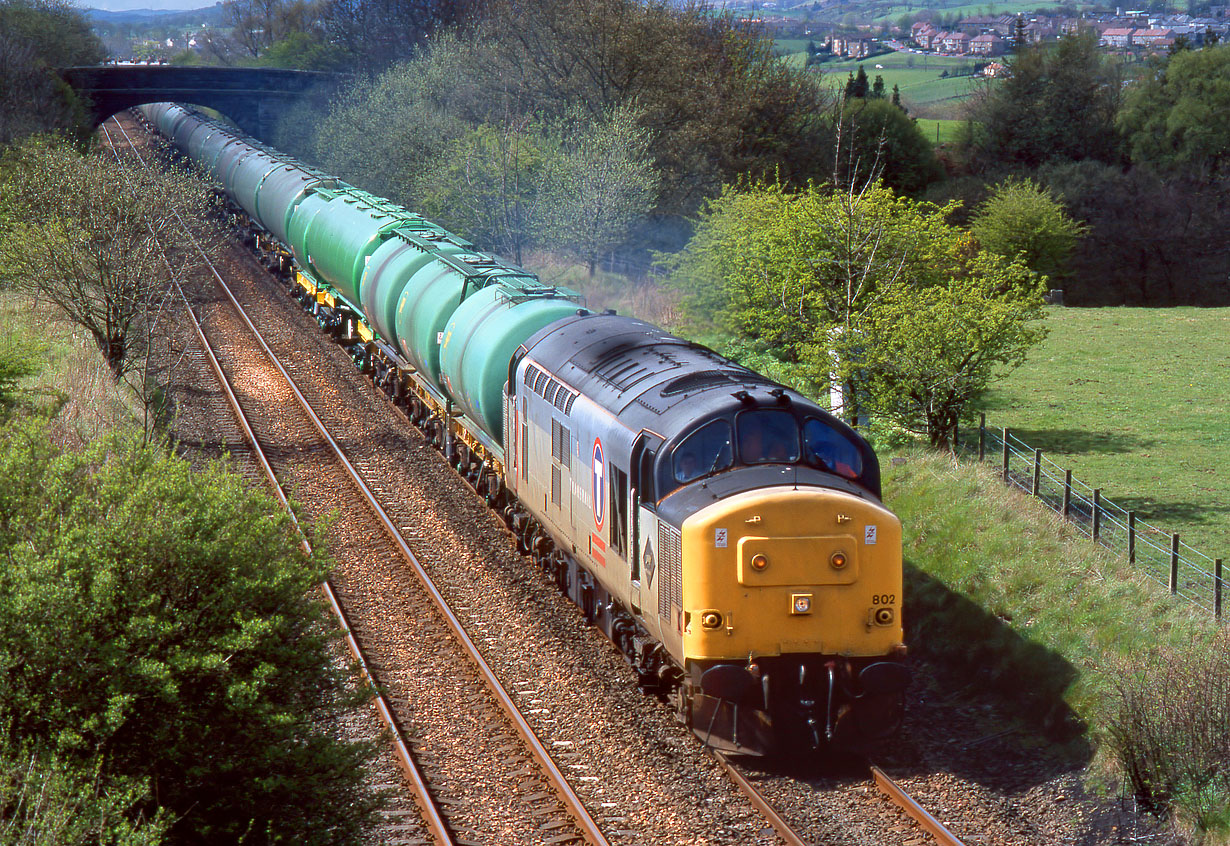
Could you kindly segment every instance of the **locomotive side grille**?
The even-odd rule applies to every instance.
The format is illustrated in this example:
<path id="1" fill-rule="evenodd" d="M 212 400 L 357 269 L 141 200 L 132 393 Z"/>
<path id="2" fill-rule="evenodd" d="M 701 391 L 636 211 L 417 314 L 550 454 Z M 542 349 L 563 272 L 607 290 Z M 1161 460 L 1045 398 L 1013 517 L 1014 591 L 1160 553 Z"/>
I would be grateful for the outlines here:
<path id="1" fill-rule="evenodd" d="M 553 464 L 552 468 L 551 487 L 551 502 L 555 505 L 559 505 L 561 501 L 562 483 L 561 469 L 559 465 Z"/>
<path id="2" fill-rule="evenodd" d="M 565 402 L 563 410 L 565 414 L 570 414 L 574 403 L 577 397 L 577 394 L 570 393 Z"/>
<path id="3" fill-rule="evenodd" d="M 571 444 L 570 440 L 571 434 L 569 428 L 552 419 L 552 456 L 554 460 L 564 467 L 570 469 Z"/>
<path id="4" fill-rule="evenodd" d="M 659 523 L 658 541 L 659 549 L 659 583 L 658 587 L 659 615 L 663 618 L 670 619 L 672 605 L 682 608 L 681 589 L 681 536 L 678 531 L 663 523 Z"/>
<path id="5" fill-rule="evenodd" d="M 554 406 L 566 415 L 571 407 L 572 400 L 576 397 L 569 390 L 562 388 L 557 394 L 554 401 Z"/>
<path id="6" fill-rule="evenodd" d="M 543 396 L 549 404 L 554 404 L 556 396 L 561 387 L 559 383 L 552 379 L 547 386 Z"/>

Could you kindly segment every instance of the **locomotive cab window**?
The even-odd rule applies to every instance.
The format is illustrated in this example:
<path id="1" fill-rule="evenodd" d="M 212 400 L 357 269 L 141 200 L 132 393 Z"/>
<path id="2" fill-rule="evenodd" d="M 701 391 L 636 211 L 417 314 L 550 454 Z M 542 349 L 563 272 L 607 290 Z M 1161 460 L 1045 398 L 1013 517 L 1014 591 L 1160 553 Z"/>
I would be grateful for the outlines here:
<path id="1" fill-rule="evenodd" d="M 793 463 L 798 461 L 800 453 L 799 430 L 795 415 L 786 411 L 765 409 L 741 412 L 736 419 L 740 459 L 743 464 L 777 463 Z"/>
<path id="2" fill-rule="evenodd" d="M 839 432 L 817 418 L 808 418 L 803 425 L 803 436 L 805 460 L 812 465 L 852 480 L 858 480 L 863 471 L 862 458 L 856 446 Z"/>
<path id="3" fill-rule="evenodd" d="M 676 483 L 685 484 L 703 476 L 730 467 L 733 461 L 731 425 L 725 420 L 714 420 L 692 433 L 674 449 L 672 456 L 672 469 Z"/>

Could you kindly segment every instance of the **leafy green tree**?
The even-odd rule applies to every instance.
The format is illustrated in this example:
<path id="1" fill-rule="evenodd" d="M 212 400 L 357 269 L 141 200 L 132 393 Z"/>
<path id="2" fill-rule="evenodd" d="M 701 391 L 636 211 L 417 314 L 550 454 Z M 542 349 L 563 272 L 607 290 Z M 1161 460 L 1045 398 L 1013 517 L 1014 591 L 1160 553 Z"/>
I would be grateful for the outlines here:
<path id="1" fill-rule="evenodd" d="M 942 307 L 937 295 L 916 293 L 933 288 L 961 290 L 962 304 L 974 295 L 963 292 L 967 286 L 985 296 L 1035 307 L 1041 301 L 1040 279 L 1025 267 L 978 250 L 970 236 L 945 220 L 954 207 L 940 207 L 898 196 L 879 182 L 835 189 L 815 187 L 795 193 L 775 184 L 728 190 L 708 207 L 688 248 L 668 262 L 672 281 L 683 290 L 685 315 L 697 322 L 710 318 L 740 341 L 758 341 L 757 351 L 770 351 L 780 360 L 809 367 L 817 384 L 829 381 L 834 348 L 843 363 L 836 376 L 847 384 L 847 413 L 856 416 L 864 394 L 865 369 L 877 364 L 879 334 L 893 332 L 892 321 L 878 316 L 881 303 L 905 304 L 910 298 L 934 311 Z M 889 375 L 871 396 L 889 414 Z M 886 351 L 908 343 L 904 339 L 885 340 Z M 913 389 L 920 394 L 934 388 L 917 384 Z M 969 395 L 957 392 L 950 401 Z"/>
<path id="2" fill-rule="evenodd" d="M 541 188 L 549 162 L 562 159 L 559 140 L 538 122 L 524 118 L 497 126 L 484 124 L 466 132 L 430 158 L 413 185 L 413 192 L 419 199 L 423 214 L 472 240 L 483 248 L 511 256 L 520 265 L 525 250 L 539 243 L 538 211 L 542 203 Z"/>
<path id="3" fill-rule="evenodd" d="M 592 277 L 600 253 L 618 244 L 628 233 L 631 227 L 647 215 L 654 203 L 657 179 L 649 156 L 650 136 L 637 123 L 637 114 L 630 109 L 621 107 L 600 121 L 581 126 L 565 145 L 564 155 L 548 162 L 544 175 L 540 213 L 549 242 L 585 262 Z"/>
<path id="4" fill-rule="evenodd" d="M 1062 36 L 1057 44 L 1030 47 L 1016 53 L 1010 60 L 1011 73 L 1004 79 L 987 80 L 971 99 L 966 127 L 970 134 L 963 143 L 973 165 L 982 168 L 1033 169 L 1048 161 L 1093 159 L 1114 163 L 1120 156 L 1119 136 L 1115 128 L 1121 89 L 1117 71 L 1099 50 L 1095 33 L 1085 33 Z"/>
<path id="5" fill-rule="evenodd" d="M 1230 45 L 1177 52 L 1161 62 L 1129 91 L 1119 119 L 1133 162 L 1154 167 L 1168 173 L 1185 172 L 1206 180 L 1212 180 L 1230 174 Z"/>
<path id="6" fill-rule="evenodd" d="M 25 422 L 0 432 L 0 557 L 0 667 L 0 728 L 10 749 L 28 748 L 79 768 L 100 762 L 102 779 L 121 785 L 146 785 L 149 798 L 136 809 L 169 822 L 168 839 L 176 843 L 359 843 L 375 802 L 360 785 L 371 747 L 339 741 L 330 725 L 363 700 L 347 671 L 334 663 L 335 629 L 317 586 L 329 562 L 301 551 L 292 521 L 269 499 L 218 467 L 196 475 L 186 463 L 132 437 L 103 438 L 81 453 L 62 452 L 39 425 Z"/>
<path id="7" fill-rule="evenodd" d="M 845 150 L 838 162 L 840 181 L 857 183 L 879 178 L 889 187 L 899 192 L 914 195 L 920 194 L 927 186 L 943 178 L 943 170 L 932 144 L 923 134 L 916 122 L 890 101 L 881 99 L 858 99 L 847 101 L 841 113 L 839 134 L 844 142 Z"/>
<path id="8" fill-rule="evenodd" d="M 856 334 L 837 336 L 837 347 L 845 378 L 857 378 L 863 407 L 909 431 L 927 436 L 932 447 L 949 448 L 952 432 L 994 380 L 1023 363 L 1027 351 L 1045 336 L 1040 298 L 1005 296 L 1007 289 L 1034 288 L 1029 271 L 1020 264 L 1013 265 L 983 253 L 970 262 L 968 273 L 938 284 L 896 286 L 877 301 L 869 311 Z"/>
<path id="9" fill-rule="evenodd" d="M 994 188 L 988 198 L 977 210 L 969 226 L 982 248 L 1008 259 L 1018 259 L 1037 274 L 1060 281 L 1065 276 L 1068 262 L 1086 228 L 1083 224 L 1072 219 L 1052 191 L 1030 180 L 1009 178 Z"/>
<path id="10" fill-rule="evenodd" d="M 857 70 L 857 74 L 852 74 L 846 85 L 845 96 L 847 100 L 854 99 L 864 99 L 868 97 L 869 93 L 869 85 L 867 76 L 863 65 L 859 64 Z"/>
<path id="11" fill-rule="evenodd" d="M 871 88 L 870 96 L 873 98 L 880 99 L 885 97 L 885 84 L 882 75 L 877 74 Z"/>

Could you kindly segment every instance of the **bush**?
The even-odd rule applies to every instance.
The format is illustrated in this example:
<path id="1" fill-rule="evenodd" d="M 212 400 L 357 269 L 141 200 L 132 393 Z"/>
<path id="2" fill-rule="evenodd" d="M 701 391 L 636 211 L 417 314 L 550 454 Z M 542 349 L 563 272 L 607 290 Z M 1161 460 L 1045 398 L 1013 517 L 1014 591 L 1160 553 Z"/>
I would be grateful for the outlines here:
<path id="1" fill-rule="evenodd" d="M 1117 687 L 1121 701 L 1118 713 L 1111 716 L 1107 729 L 1107 743 L 1129 784 L 1146 809 L 1160 816 L 1173 816 L 1199 833 L 1230 833 L 1230 636 L 1223 629 L 1207 649 L 1187 651 L 1158 651 L 1141 665 L 1123 667 Z"/>
<path id="2" fill-rule="evenodd" d="M 185 462 L 133 437 L 102 438 L 80 454 L 58 450 L 40 425 L 27 421 L 0 431 L 0 555 L 0 667 L 0 748 L 29 749 L 67 763 L 77 772 L 101 759 L 100 779 L 122 785 L 147 784 L 151 799 L 135 808 L 148 816 L 161 809 L 171 821 L 170 843 L 222 842 L 332 844 L 357 842 L 376 804 L 361 786 L 370 746 L 345 743 L 331 733 L 338 717 L 362 702 L 347 671 L 333 664 L 335 630 L 318 591 L 327 561 L 301 553 L 291 521 L 269 497 L 248 490 L 238 477 L 217 468 L 195 475 Z"/>

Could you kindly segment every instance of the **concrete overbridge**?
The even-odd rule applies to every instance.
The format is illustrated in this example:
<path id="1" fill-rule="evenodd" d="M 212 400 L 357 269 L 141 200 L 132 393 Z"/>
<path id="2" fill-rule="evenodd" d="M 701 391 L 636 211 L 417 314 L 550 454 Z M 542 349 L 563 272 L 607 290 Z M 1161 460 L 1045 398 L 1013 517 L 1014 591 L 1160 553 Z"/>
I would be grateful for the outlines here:
<path id="1" fill-rule="evenodd" d="M 263 68 L 193 67 L 146 65 L 101 65 L 60 69 L 61 77 L 91 103 L 95 126 L 114 114 L 137 105 L 155 102 L 178 102 L 213 108 L 228 117 L 247 133 L 267 141 L 279 116 L 286 107 L 318 86 L 335 83 L 344 77 L 333 73 Z"/>

